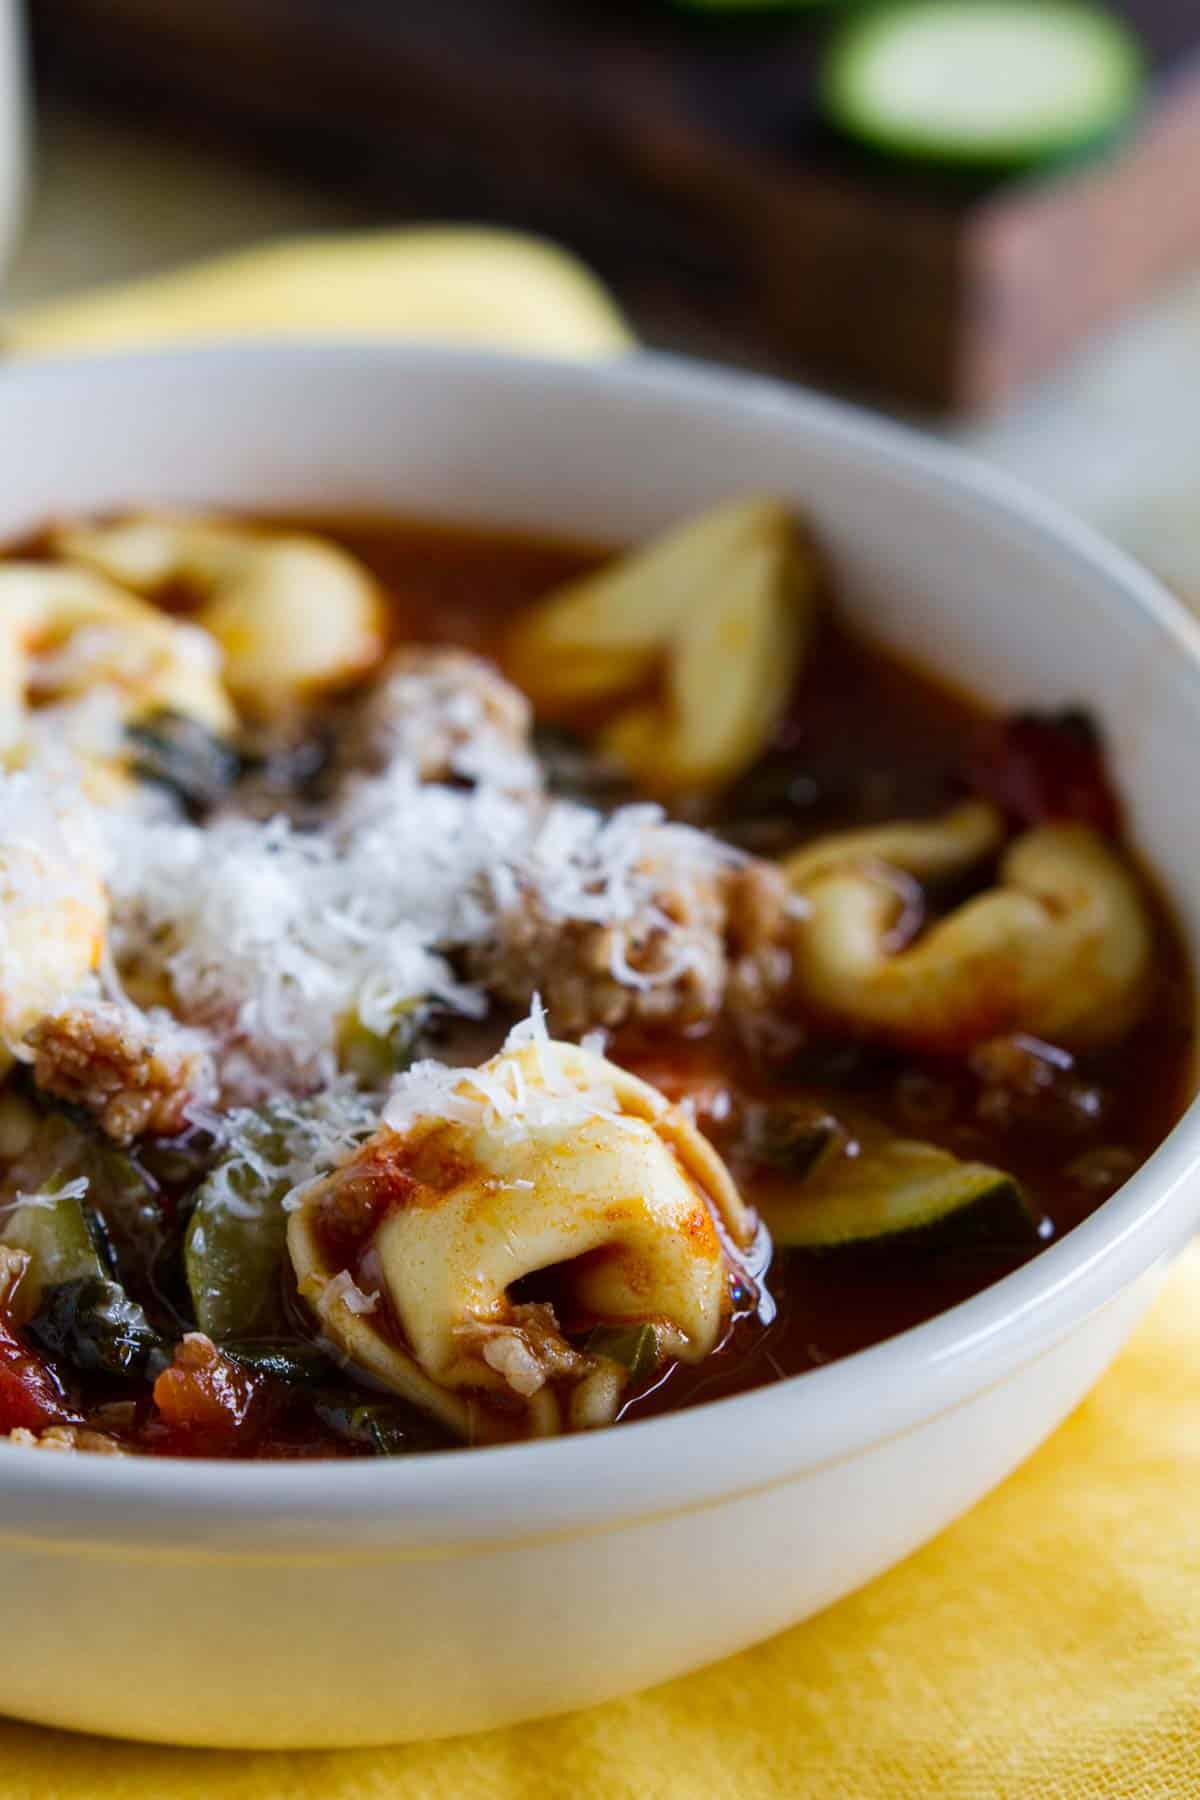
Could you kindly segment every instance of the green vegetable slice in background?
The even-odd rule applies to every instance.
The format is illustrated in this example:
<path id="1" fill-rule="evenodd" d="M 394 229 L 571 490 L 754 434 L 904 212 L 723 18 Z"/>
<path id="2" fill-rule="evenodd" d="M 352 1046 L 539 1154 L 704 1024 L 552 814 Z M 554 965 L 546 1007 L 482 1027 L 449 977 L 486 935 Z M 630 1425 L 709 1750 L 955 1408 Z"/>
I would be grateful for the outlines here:
<path id="1" fill-rule="evenodd" d="M 133 751 L 132 764 L 135 775 L 172 793 L 188 813 L 194 815 L 207 811 L 235 785 L 242 772 L 242 762 L 237 750 L 198 721 L 170 711 L 160 711 L 130 726 L 127 732 Z"/>
<path id="2" fill-rule="evenodd" d="M 1146 84 L 1146 63 L 1138 38 L 1117 16 L 1090 0 L 889 0 L 850 15 L 828 46 L 819 80 L 824 113 L 840 130 L 878 150 L 900 156 L 994 171 L 1027 168 L 1075 157 L 1106 142 L 1131 121 Z"/>
<path id="3" fill-rule="evenodd" d="M 1031 1248 L 1038 1238 L 1038 1221 L 1018 1184 L 1004 1172 L 980 1163 L 964 1162 L 938 1146 L 891 1137 L 875 1143 L 855 1143 L 856 1154 L 834 1154 L 822 1160 L 813 1173 L 783 1194 L 763 1196 L 759 1208 L 778 1248 L 819 1251 L 876 1246 L 898 1247 L 910 1243 L 932 1248 L 992 1244 Z"/>

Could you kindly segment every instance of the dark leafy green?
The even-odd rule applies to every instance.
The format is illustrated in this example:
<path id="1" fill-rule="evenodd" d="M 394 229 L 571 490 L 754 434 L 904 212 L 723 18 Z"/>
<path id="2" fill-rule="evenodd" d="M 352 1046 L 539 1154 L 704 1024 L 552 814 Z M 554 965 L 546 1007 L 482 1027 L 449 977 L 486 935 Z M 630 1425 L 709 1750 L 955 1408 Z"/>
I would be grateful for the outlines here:
<path id="1" fill-rule="evenodd" d="M 803 1102 L 754 1103 L 746 1108 L 742 1119 L 741 1148 L 751 1161 L 800 1177 L 809 1173 L 824 1153 L 837 1143 L 843 1134 L 837 1120 L 818 1106 Z"/>
<path id="2" fill-rule="evenodd" d="M 126 1377 L 154 1377 L 172 1360 L 165 1340 L 151 1326 L 142 1308 L 109 1276 L 93 1275 L 50 1285 L 43 1290 L 37 1311 L 27 1324 L 27 1335 L 39 1349 L 83 1372 Z"/>
<path id="3" fill-rule="evenodd" d="M 134 750 L 133 771 L 143 780 L 165 788 L 175 796 L 191 816 L 199 815 L 210 809 L 236 784 L 243 770 L 238 750 L 194 719 L 169 711 L 161 711 L 127 729 Z"/>
<path id="4" fill-rule="evenodd" d="M 445 1442 L 436 1427 L 399 1401 L 386 1398 L 366 1400 L 350 1392 L 330 1390 L 316 1396 L 315 1409 L 322 1422 L 338 1436 L 378 1456 L 398 1456 L 443 1447 Z"/>
<path id="5" fill-rule="evenodd" d="M 227 1355 L 258 1373 L 266 1374 L 296 1386 L 315 1386 L 328 1379 L 330 1372 L 330 1359 L 316 1347 L 297 1340 L 264 1340 L 250 1342 L 228 1341 L 221 1346 Z"/>

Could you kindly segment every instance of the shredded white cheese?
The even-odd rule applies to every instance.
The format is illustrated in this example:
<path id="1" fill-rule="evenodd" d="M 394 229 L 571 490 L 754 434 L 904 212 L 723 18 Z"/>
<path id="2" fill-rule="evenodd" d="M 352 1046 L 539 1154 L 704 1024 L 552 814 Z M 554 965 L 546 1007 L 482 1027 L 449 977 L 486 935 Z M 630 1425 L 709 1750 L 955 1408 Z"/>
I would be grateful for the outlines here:
<path id="1" fill-rule="evenodd" d="M 470 791 L 423 782 L 399 764 L 377 779 L 355 781 L 320 830 L 303 829 L 281 816 L 266 822 L 226 815 L 204 826 L 131 814 L 111 820 L 108 870 L 113 913 L 112 946 L 117 968 L 168 988 L 181 1017 L 207 1027 L 223 1041 L 224 1090 L 249 1102 L 284 1088 L 302 1092 L 332 1078 L 339 1033 L 351 1018 L 384 1036 L 402 1011 L 423 1000 L 475 1017 L 487 1010 L 484 995 L 455 975 L 454 953 L 487 941 L 501 916 L 534 892 L 549 917 L 615 925 L 653 917 L 653 896 L 669 862 L 678 879 L 710 869 L 727 853 L 699 832 L 665 823 L 658 807 L 632 806 L 608 818 L 571 802 L 526 802 L 484 785 Z M 618 933 L 613 973 L 638 986 L 650 980 L 623 961 Z M 653 978 L 668 981 L 679 972 L 668 965 Z"/>
<path id="2" fill-rule="evenodd" d="M 534 901 L 545 917 L 612 928 L 611 967 L 615 980 L 636 987 L 671 982 L 693 950 L 681 940 L 675 965 L 663 957 L 649 973 L 632 966 L 623 930 L 671 924 L 655 907 L 662 889 L 705 878 L 734 854 L 699 832 L 668 822 L 658 807 L 632 804 L 607 815 L 581 804 L 510 792 L 482 758 L 473 789 L 420 780 L 412 761 L 399 756 L 382 775 L 351 777 L 313 823 L 239 816 L 232 808 L 200 825 L 183 820 L 160 795 L 143 805 L 139 788 L 105 806 L 86 799 L 76 758 L 113 745 L 112 701 L 100 694 L 74 717 L 70 743 L 34 733 L 26 742 L 36 769 L 0 776 L 0 979 L 9 909 L 20 903 L 53 905 L 104 878 L 111 919 L 100 966 L 109 993 L 163 1002 L 182 1023 L 205 1030 L 214 1046 L 222 1104 L 255 1104 L 280 1093 L 308 1094 L 336 1078 L 340 1037 L 356 1023 L 384 1038 L 402 1012 L 424 1004 L 478 1017 L 488 1008 L 485 994 L 460 976 L 458 958 L 499 934 L 500 920 Z M 525 1104 L 523 1095 L 496 1092 L 491 1101 L 497 1116 Z M 431 1079 L 425 1066 L 413 1072 L 412 1095 Z"/>
<path id="3" fill-rule="evenodd" d="M 0 1213 L 9 1213 L 16 1210 L 29 1208 L 51 1210 L 62 1200 L 85 1199 L 89 1186 L 89 1178 L 80 1175 L 65 1183 L 55 1191 L 17 1192 L 12 1200 L 0 1205 Z"/>
<path id="4" fill-rule="evenodd" d="M 486 1129 L 511 1140 L 542 1129 L 559 1131 L 600 1119 L 619 1119 L 632 1133 L 643 1134 L 651 1127 L 625 1113 L 614 1089 L 606 1080 L 583 1080 L 565 1065 L 563 1047 L 549 1037 L 540 1000 L 535 996 L 529 1016 L 513 1027 L 494 1066 L 464 1071 L 432 1060 L 422 1061 L 394 1080 L 383 1114 L 383 1123 L 394 1132 L 405 1133 L 421 1120 L 435 1120 Z M 527 1079 L 519 1053 L 531 1051 L 534 1080 Z"/>
<path id="5" fill-rule="evenodd" d="M 381 1299 L 378 1290 L 368 1294 L 358 1287 L 348 1271 L 342 1270 L 328 1280 L 323 1291 L 323 1298 L 327 1301 L 339 1301 L 348 1311 L 357 1316 L 370 1314 L 376 1310 Z"/>
<path id="6" fill-rule="evenodd" d="M 219 1120 L 205 1121 L 223 1144 L 221 1159 L 205 1184 L 208 1203 L 224 1207 L 233 1217 L 256 1218 L 271 1195 L 287 1189 L 284 1208 L 291 1211 L 300 1206 L 306 1189 L 351 1155 L 378 1124 L 379 1098 L 359 1091 L 348 1077 L 338 1077 L 330 1086 L 302 1101 L 279 1095 L 262 1111 L 239 1107 Z"/>

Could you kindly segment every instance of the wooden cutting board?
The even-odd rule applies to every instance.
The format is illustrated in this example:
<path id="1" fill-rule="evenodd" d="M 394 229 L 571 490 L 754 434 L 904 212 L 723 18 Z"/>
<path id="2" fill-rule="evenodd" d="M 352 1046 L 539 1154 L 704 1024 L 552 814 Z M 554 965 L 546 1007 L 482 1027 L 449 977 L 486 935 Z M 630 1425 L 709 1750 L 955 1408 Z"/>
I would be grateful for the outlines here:
<path id="1" fill-rule="evenodd" d="M 550 232 L 589 256 L 651 334 L 926 410 L 977 410 L 997 403 L 1175 272 L 1200 259 L 1200 3 L 1196 0 L 1124 0 L 1155 59 L 1155 86 L 1140 130 L 1102 160 L 1038 181 L 980 183 L 893 166 L 836 142 L 817 117 L 812 80 L 825 26 L 818 13 L 739 23 L 697 19 L 644 0 L 438 0 L 433 8 L 386 0 L 73 0 L 33 0 L 37 51 L 50 76 L 91 95 L 233 141 L 329 181 L 351 182 L 404 215 L 498 220 Z"/>

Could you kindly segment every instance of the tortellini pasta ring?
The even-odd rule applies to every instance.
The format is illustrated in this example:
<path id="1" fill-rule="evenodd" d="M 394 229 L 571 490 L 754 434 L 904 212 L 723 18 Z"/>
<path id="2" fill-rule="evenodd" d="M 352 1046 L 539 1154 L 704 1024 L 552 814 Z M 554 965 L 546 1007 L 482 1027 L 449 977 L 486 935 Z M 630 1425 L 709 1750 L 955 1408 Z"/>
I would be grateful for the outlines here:
<path id="1" fill-rule="evenodd" d="M 97 573 L 50 563 L 11 562 L 0 565 L 0 732 L 5 750 L 19 749 L 31 706 L 38 701 L 73 700 L 102 687 L 118 695 L 126 719 L 168 709 L 196 720 L 218 735 L 232 730 L 235 720 L 232 706 L 218 676 L 216 647 L 191 625 L 181 623 Z"/>
<path id="2" fill-rule="evenodd" d="M 1081 824 L 1046 824 L 1027 831 L 1003 854 L 995 887 L 960 906 L 900 951 L 888 944 L 899 908 L 893 870 L 930 877 L 955 872 L 995 847 L 984 811 L 961 808 L 928 825 L 885 827 L 889 862 L 871 854 L 863 833 L 820 841 L 784 865 L 805 906 L 794 939 L 795 981 L 802 1000 L 858 1029 L 904 1046 L 953 1053 L 998 1033 L 1020 1029 L 1080 1049 L 1116 1040 L 1134 1023 L 1146 1000 L 1154 944 L 1151 923 L 1135 879 L 1100 836 Z"/>
<path id="3" fill-rule="evenodd" d="M 805 652 L 816 610 L 817 562 L 786 507 L 771 498 L 751 498 L 721 506 L 553 593 L 517 623 L 504 656 L 508 672 L 544 714 L 572 717 L 581 703 L 628 701 L 599 733 L 599 746 L 650 789 L 668 792 L 725 785 L 755 761 L 770 740 Z M 643 692 L 657 677 L 658 692 Z"/>
<path id="4" fill-rule="evenodd" d="M 974 800 L 962 802 L 935 819 L 892 823 L 833 834 L 819 839 L 784 858 L 781 866 L 792 887 L 800 889 L 827 871 L 870 862 L 897 868 L 920 881 L 941 881 L 964 872 L 1001 848 L 1005 835 L 1004 820 L 998 809 L 986 801 Z"/>
<path id="5" fill-rule="evenodd" d="M 550 1308 L 513 1299 L 513 1289 L 528 1278 L 552 1272 L 553 1291 L 573 1323 L 653 1326 L 662 1355 L 698 1362 L 719 1344 L 728 1316 L 730 1261 L 753 1240 L 755 1223 L 719 1157 L 688 1119 L 647 1085 L 589 1050 L 546 1040 L 503 1051 L 479 1072 L 454 1072 L 447 1117 L 418 1116 L 398 1131 L 385 1126 L 346 1164 L 307 1195 L 289 1223 L 289 1250 L 299 1280 L 331 1337 L 358 1363 L 370 1347 L 369 1372 L 467 1436 L 490 1411 L 464 1412 L 475 1396 L 525 1415 L 524 1433 L 534 1435 L 562 1428 L 556 1386 L 574 1390 L 567 1418 L 575 1426 L 605 1422 L 620 1399 L 621 1383 L 603 1361 L 571 1347 Z M 321 1218 L 366 1194 L 380 1211 L 371 1228 L 370 1259 L 404 1339 L 403 1351 L 377 1330 L 370 1312 L 343 1302 L 344 1281 L 324 1250 Z M 489 1100 L 511 1094 L 519 1115 Z"/>
<path id="6" fill-rule="evenodd" d="M 197 599 L 194 619 L 215 639 L 223 652 L 223 677 L 236 702 L 250 715 L 271 720 L 366 673 L 382 656 L 385 636 L 384 609 L 374 581 L 354 557 L 331 542 L 306 533 L 258 531 L 228 521 L 160 516 L 101 526 L 70 527 L 55 536 L 58 552 L 143 594 L 155 595 L 177 583 Z"/>

